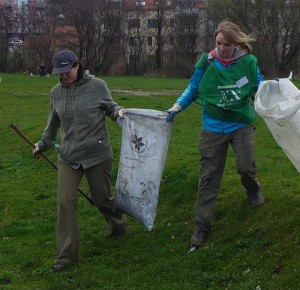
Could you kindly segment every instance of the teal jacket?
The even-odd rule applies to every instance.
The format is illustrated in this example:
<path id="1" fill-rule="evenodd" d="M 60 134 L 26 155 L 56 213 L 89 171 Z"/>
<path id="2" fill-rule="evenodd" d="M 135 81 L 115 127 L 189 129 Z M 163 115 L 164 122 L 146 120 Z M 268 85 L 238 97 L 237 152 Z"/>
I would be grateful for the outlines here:
<path id="1" fill-rule="evenodd" d="M 199 95 L 199 86 L 202 80 L 205 70 L 204 68 L 195 68 L 194 74 L 191 78 L 188 86 L 177 100 L 176 103 L 184 110 L 194 102 Z M 243 126 L 247 125 L 247 123 L 223 121 L 215 118 L 210 117 L 205 111 L 205 109 L 202 111 L 203 115 L 203 119 L 202 126 L 204 130 L 218 133 L 222 133 L 226 134 L 234 131 L 238 129 Z M 256 77 L 256 84 L 255 89 L 256 91 L 260 83 L 263 79 L 260 72 L 259 68 L 257 66 Z M 213 61 L 218 70 L 224 70 L 228 69 L 223 66 L 223 65 L 218 59 L 214 59 Z M 236 60 L 229 66 L 231 67 L 236 65 Z"/>

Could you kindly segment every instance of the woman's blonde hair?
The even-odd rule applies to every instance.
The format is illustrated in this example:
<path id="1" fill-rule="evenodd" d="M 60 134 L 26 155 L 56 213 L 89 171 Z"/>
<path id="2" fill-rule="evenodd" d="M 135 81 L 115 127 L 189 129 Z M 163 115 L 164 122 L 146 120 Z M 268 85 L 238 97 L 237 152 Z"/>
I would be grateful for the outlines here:
<path id="1" fill-rule="evenodd" d="M 243 32 L 238 25 L 235 24 L 227 20 L 223 20 L 218 26 L 214 34 L 215 38 L 220 33 L 222 33 L 227 40 L 228 41 L 233 44 L 234 44 L 242 49 L 246 50 L 249 53 L 253 52 L 252 51 L 252 47 L 250 43 L 256 41 L 256 40 L 252 35 L 248 35 Z"/>

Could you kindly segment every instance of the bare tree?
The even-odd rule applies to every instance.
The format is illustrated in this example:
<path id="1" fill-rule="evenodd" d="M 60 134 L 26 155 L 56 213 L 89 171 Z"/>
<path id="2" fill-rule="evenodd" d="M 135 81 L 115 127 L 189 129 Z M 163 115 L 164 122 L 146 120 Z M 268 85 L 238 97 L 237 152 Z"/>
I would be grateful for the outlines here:
<path id="1" fill-rule="evenodd" d="M 267 71 L 269 75 L 286 76 L 288 71 L 294 68 L 299 57 L 300 41 L 300 17 L 299 19 L 300 4 L 300 0 L 246 0 L 242 1 L 234 0 L 213 0 L 208 3 L 215 11 L 215 23 L 224 19 L 229 19 L 237 23 L 249 33 L 254 32 L 258 41 L 255 46 L 255 53 L 258 57 L 262 68 Z"/>
<path id="2" fill-rule="evenodd" d="M 175 14 L 175 39 L 176 65 L 180 70 L 180 75 L 189 77 L 193 71 L 195 62 L 199 56 L 206 48 L 205 34 L 206 20 L 206 14 L 202 12 L 204 10 L 194 6 L 194 1 L 178 3 Z"/>
<path id="3" fill-rule="evenodd" d="M 52 65 L 52 59 L 55 48 L 56 43 L 55 39 L 56 27 L 59 11 L 51 6 L 46 6 L 45 3 L 38 3 L 29 1 L 27 5 L 27 15 L 23 17 L 27 20 L 21 25 L 26 32 L 27 36 L 25 42 L 23 53 L 26 61 L 30 67 L 30 70 L 34 73 L 36 73 L 41 62 L 44 62 L 49 71 Z"/>
<path id="4" fill-rule="evenodd" d="M 121 2 L 111 2 L 108 0 L 103 2 L 99 12 L 101 11 L 101 23 L 100 27 L 103 28 L 99 30 L 98 47 L 98 65 L 97 69 L 103 71 L 107 73 L 111 70 L 114 65 L 117 65 L 124 60 L 124 49 L 122 46 L 123 31 L 122 27 L 123 17 L 123 12 L 121 8 Z"/>
<path id="5" fill-rule="evenodd" d="M 168 23 L 167 22 L 170 17 L 170 13 L 173 14 L 172 10 L 173 10 L 172 4 L 170 1 L 166 0 L 159 0 L 155 2 L 156 4 L 156 11 L 157 27 L 153 26 L 156 30 L 156 49 L 155 53 L 156 57 L 156 69 L 159 70 L 163 67 L 163 51 L 169 37 L 168 32 L 167 34 L 166 28 L 168 27 Z"/>
<path id="6" fill-rule="evenodd" d="M 139 75 L 140 73 L 144 72 L 145 68 L 145 64 L 147 61 L 146 57 L 147 53 L 146 48 L 145 50 L 146 45 L 147 33 L 144 28 L 144 23 L 145 19 L 142 16 L 141 11 L 136 11 L 129 13 L 124 17 L 124 25 L 125 27 L 123 37 L 123 42 L 128 54 L 128 70 L 129 74 Z"/>
<path id="7" fill-rule="evenodd" d="M 7 71 L 8 64 L 10 60 L 10 46 L 11 48 L 10 39 L 10 33 L 13 26 L 12 13 L 12 9 L 10 6 L 6 5 L 0 5 L 0 71 Z"/>
<path id="8" fill-rule="evenodd" d="M 136 75 L 143 74 L 148 69 L 152 70 L 156 68 L 155 52 L 156 46 L 156 37 L 155 29 L 148 29 L 149 23 L 153 26 L 157 25 L 155 12 L 153 13 L 145 8 L 146 2 L 133 0 L 126 2 L 126 6 L 123 6 L 124 11 L 123 22 L 123 44 L 126 50 L 128 69 L 128 73 Z"/>
<path id="9" fill-rule="evenodd" d="M 119 45 L 120 45 L 121 29 L 121 6 L 112 6 L 110 1 L 102 0 L 67 0 L 63 1 L 59 0 L 51 0 L 53 7 L 60 7 L 62 15 L 64 19 L 64 23 L 74 27 L 76 31 L 77 45 L 74 49 L 86 67 L 96 72 L 108 70 L 113 58 L 109 56 L 118 52 L 120 52 Z"/>
<path id="10" fill-rule="evenodd" d="M 254 4 L 254 17 L 251 22 L 251 26 L 253 26 L 255 32 L 258 37 L 258 41 L 259 47 L 264 47 L 263 55 L 260 56 L 266 66 L 268 65 L 271 73 L 277 76 L 287 76 L 288 71 L 294 68 L 293 64 L 297 63 L 297 59 L 299 58 L 300 40 L 300 20 L 299 16 L 300 6 L 300 2 L 293 0 L 284 0 L 268 1 L 256 0 Z"/>

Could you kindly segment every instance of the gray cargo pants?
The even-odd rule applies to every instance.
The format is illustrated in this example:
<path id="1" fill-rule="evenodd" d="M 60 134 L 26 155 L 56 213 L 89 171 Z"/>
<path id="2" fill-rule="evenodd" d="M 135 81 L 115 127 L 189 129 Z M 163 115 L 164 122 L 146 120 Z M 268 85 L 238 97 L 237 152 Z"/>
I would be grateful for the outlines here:
<path id="1" fill-rule="evenodd" d="M 75 169 L 64 163 L 58 163 L 58 183 L 57 206 L 57 257 L 55 263 L 63 264 L 67 265 L 75 262 L 77 258 L 79 243 L 79 232 L 76 212 L 78 201 L 78 191 L 80 182 L 84 173 L 88 182 L 92 200 L 99 210 L 104 216 L 107 221 L 110 228 L 114 225 L 121 225 L 126 223 L 126 216 L 119 213 L 114 213 L 114 204 L 113 197 L 110 190 L 111 180 L 112 160 L 110 159 L 104 162 L 86 169 L 81 168 Z"/>
<path id="2" fill-rule="evenodd" d="M 228 134 L 223 134 L 205 131 L 202 132 L 201 138 L 199 144 L 199 149 L 201 157 L 200 162 L 200 175 L 198 187 L 198 205 L 196 215 L 196 225 L 204 231 L 209 232 L 211 229 L 211 221 L 213 208 L 220 189 L 221 181 L 226 161 L 227 153 L 229 144 L 231 144 L 236 160 L 236 171 L 240 174 L 241 182 L 247 193 L 254 194 L 259 191 L 260 185 L 256 177 L 256 172 L 257 172 L 254 155 L 254 149 L 253 144 L 254 140 L 253 133 L 253 128 L 250 124 Z"/>

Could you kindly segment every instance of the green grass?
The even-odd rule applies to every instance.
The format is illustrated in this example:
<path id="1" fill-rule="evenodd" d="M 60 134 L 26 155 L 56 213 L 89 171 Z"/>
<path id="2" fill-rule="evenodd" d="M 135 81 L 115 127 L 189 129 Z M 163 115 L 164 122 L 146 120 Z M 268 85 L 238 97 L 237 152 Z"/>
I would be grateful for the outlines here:
<path id="1" fill-rule="evenodd" d="M 253 290 L 260 285 L 261 289 L 299 289 L 300 281 L 300 197 L 299 174 L 276 143 L 262 119 L 256 120 L 255 143 L 258 176 L 263 185 L 266 202 L 262 207 L 254 208 L 249 206 L 235 170 L 233 154 L 229 151 L 220 193 L 214 211 L 213 224 L 214 228 L 205 247 L 187 256 L 189 241 L 194 226 L 199 168 L 198 140 L 201 128 L 200 107 L 194 104 L 177 117 L 173 128 L 166 162 L 161 184 L 158 208 L 154 228 L 151 232 L 132 218 L 128 222 L 127 235 L 120 241 L 111 241 L 105 238 L 107 227 L 101 215 L 83 198 L 79 198 L 78 213 L 81 239 L 78 263 L 62 273 L 53 274 L 50 268 L 55 258 L 56 172 L 43 160 L 32 159 L 30 146 L 8 126 L 13 122 L 34 142 L 39 139 L 45 126 L 49 109 L 49 89 L 58 82 L 56 77 L 45 78 L 0 74 L 0 202 L 0 289 L 138 289 L 188 289 L 220 289 Z M 110 89 L 141 90 L 141 95 L 113 93 L 114 99 L 126 108 L 144 108 L 164 111 L 172 105 L 178 96 L 167 91 L 177 90 L 182 91 L 188 83 L 188 79 L 149 78 L 139 77 L 104 77 Z M 113 186 L 116 179 L 120 149 L 121 133 L 119 126 L 107 119 L 114 152 Z M 48 151 L 47 156 L 55 162 L 55 151 Z M 142 91 L 155 91 L 154 96 L 143 96 Z M 81 187 L 87 191 L 85 179 Z"/>

